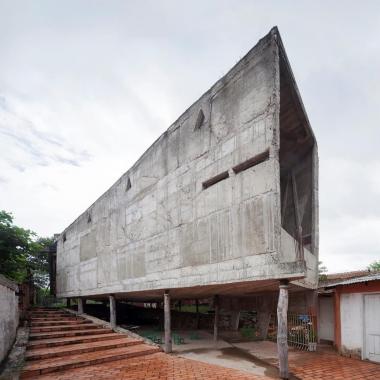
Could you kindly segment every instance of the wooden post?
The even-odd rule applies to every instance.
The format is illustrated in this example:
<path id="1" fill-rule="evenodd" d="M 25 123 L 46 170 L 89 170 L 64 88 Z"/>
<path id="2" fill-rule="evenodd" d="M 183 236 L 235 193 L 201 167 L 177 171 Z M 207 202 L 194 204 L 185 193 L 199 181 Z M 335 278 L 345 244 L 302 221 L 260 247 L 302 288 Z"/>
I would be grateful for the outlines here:
<path id="1" fill-rule="evenodd" d="M 78 298 L 78 309 L 77 311 L 79 315 L 83 314 L 83 300 L 82 298 Z"/>
<path id="2" fill-rule="evenodd" d="M 280 379 L 289 379 L 288 358 L 287 328 L 288 297 L 288 280 L 280 280 L 280 286 L 277 310 L 278 325 L 277 338 L 277 343 L 279 363 Z"/>
<path id="3" fill-rule="evenodd" d="M 164 324 L 165 342 L 164 349 L 165 353 L 171 353 L 172 351 L 171 327 L 171 320 L 170 299 L 170 295 L 168 290 L 167 289 L 164 293 Z"/>
<path id="4" fill-rule="evenodd" d="M 214 297 L 214 313 L 215 311 L 214 320 L 214 344 L 217 344 L 218 338 L 218 334 L 219 316 L 219 298 L 216 294 Z"/>
<path id="5" fill-rule="evenodd" d="M 337 287 L 335 290 L 334 295 L 334 343 L 334 347 L 339 351 L 337 352 L 341 352 L 341 325 L 340 304 L 340 292 Z"/>
<path id="6" fill-rule="evenodd" d="M 70 308 L 71 304 L 71 299 L 70 298 L 66 298 L 66 307 L 69 308 Z"/>
<path id="7" fill-rule="evenodd" d="M 112 295 L 109 296 L 110 314 L 110 324 L 112 329 L 115 329 L 117 324 L 116 321 L 116 301 L 114 296 Z"/>

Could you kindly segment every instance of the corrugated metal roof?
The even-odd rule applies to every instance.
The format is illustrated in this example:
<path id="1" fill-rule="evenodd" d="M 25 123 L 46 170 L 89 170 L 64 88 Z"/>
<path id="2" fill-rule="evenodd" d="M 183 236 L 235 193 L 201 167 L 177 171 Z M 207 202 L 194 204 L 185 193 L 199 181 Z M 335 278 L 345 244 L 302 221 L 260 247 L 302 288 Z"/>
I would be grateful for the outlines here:
<path id="1" fill-rule="evenodd" d="M 323 274 L 323 280 L 320 280 L 319 288 L 320 287 L 325 287 L 346 280 L 354 278 L 357 278 L 369 275 L 371 272 L 368 270 L 358 270 L 356 271 L 344 272 L 327 274 Z"/>
<path id="2" fill-rule="evenodd" d="M 321 286 L 323 287 L 331 287 L 339 285 L 348 285 L 352 284 L 365 282 L 377 280 L 380 280 L 380 272 L 375 273 L 365 276 L 359 277 L 340 281 L 324 285 Z"/>

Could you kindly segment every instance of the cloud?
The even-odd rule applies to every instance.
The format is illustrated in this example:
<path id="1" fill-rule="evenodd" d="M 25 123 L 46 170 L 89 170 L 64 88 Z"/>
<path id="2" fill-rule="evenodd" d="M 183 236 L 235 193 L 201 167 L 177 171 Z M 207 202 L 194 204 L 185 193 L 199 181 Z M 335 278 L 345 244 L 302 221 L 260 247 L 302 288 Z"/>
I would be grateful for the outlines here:
<path id="1" fill-rule="evenodd" d="M 320 157 L 320 206 L 321 258 L 331 271 L 361 268 L 380 256 L 380 247 L 376 232 L 379 228 L 380 164 L 378 149 L 380 130 L 378 126 L 380 103 L 380 50 L 378 46 L 380 2 L 368 0 L 365 7 L 354 1 L 329 3 L 307 1 L 295 2 L 204 1 L 196 1 L 186 4 L 169 0 L 140 2 L 131 1 L 93 2 L 82 0 L 59 2 L 6 0 L 0 3 L 0 174 L 0 207 L 14 212 L 17 222 L 44 235 L 61 231 L 128 169 L 151 144 L 184 110 L 225 73 L 274 25 L 278 25 L 312 125 L 318 141 Z"/>
<path id="2" fill-rule="evenodd" d="M 46 166 L 61 163 L 74 166 L 79 166 L 83 162 L 90 159 L 90 155 L 85 151 L 80 151 L 76 149 L 68 143 L 52 133 L 39 131 L 35 125 L 29 120 L 13 111 L 11 105 L 7 101 L 5 96 L 0 96 L 0 135 L 2 138 L 3 151 L 2 160 L 8 163 L 10 167 L 22 172 L 34 166 Z"/>

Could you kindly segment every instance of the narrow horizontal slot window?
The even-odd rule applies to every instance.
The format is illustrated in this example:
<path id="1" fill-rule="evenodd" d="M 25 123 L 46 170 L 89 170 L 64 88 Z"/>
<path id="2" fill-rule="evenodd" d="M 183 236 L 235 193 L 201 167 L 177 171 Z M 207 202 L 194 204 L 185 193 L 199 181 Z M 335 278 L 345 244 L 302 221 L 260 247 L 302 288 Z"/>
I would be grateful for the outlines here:
<path id="1" fill-rule="evenodd" d="M 235 174 L 237 174 L 247 169 L 263 162 L 269 159 L 269 150 L 267 150 L 263 152 L 239 164 L 233 167 L 233 170 Z"/>
<path id="2" fill-rule="evenodd" d="M 206 189 L 211 186 L 229 177 L 229 175 L 228 171 L 225 171 L 213 177 L 208 180 L 203 182 L 202 185 L 203 189 Z"/>

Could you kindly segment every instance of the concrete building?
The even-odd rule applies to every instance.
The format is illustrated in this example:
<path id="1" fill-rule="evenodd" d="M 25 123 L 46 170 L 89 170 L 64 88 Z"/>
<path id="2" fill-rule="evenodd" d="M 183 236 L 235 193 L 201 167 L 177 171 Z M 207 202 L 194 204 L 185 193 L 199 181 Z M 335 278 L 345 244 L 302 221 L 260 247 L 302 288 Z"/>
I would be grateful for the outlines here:
<path id="1" fill-rule="evenodd" d="M 265 294 L 278 294 L 280 281 L 283 291 L 279 304 L 282 311 L 287 311 L 287 290 L 315 289 L 317 285 L 318 243 L 318 159 L 317 146 L 277 28 L 273 28 L 257 45 L 176 120 L 117 182 L 59 235 L 57 250 L 57 293 L 58 297 L 101 298 L 111 296 L 116 299 L 146 301 L 169 299 L 193 299 L 217 296 L 225 306 L 233 298 L 234 308 L 238 309 L 240 300 L 246 303 L 252 295 L 263 294 L 265 305 Z"/>

